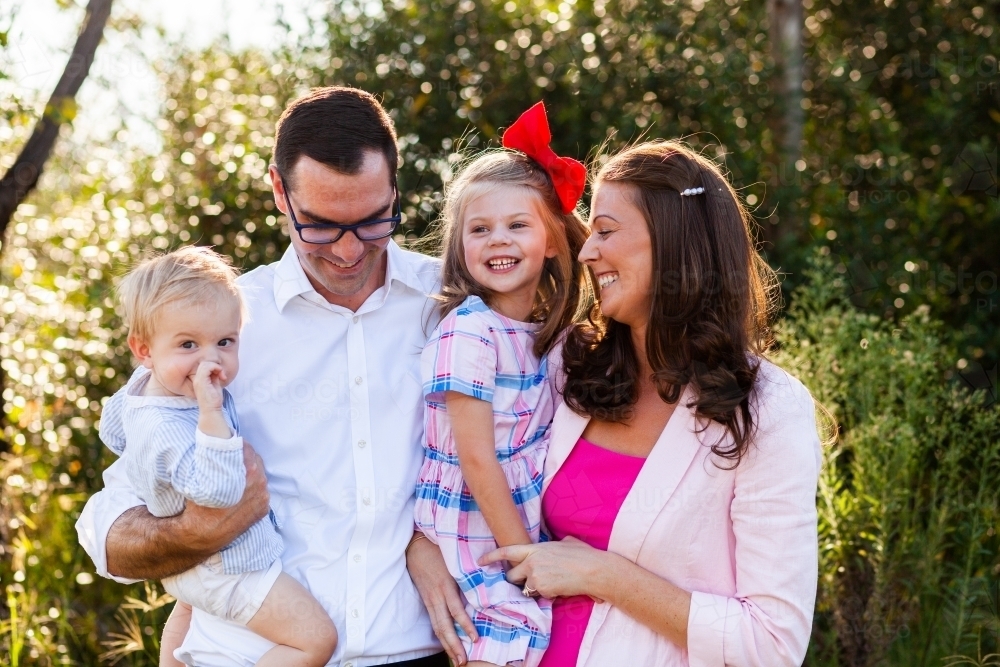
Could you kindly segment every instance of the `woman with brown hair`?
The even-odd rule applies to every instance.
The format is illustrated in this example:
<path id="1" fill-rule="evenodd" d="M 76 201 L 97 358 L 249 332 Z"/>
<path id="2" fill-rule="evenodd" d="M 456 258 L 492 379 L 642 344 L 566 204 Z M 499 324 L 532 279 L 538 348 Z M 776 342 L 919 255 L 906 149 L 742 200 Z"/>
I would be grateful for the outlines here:
<path id="1" fill-rule="evenodd" d="M 579 255 L 599 287 L 599 298 L 587 322 L 569 329 L 562 355 L 564 366 L 563 404 L 557 408 L 545 467 L 542 508 L 551 542 L 498 549 L 482 561 L 509 560 L 508 580 L 524 583 L 524 593 L 554 598 L 552 638 L 542 666 L 777 666 L 802 664 L 809 639 L 817 579 L 816 487 L 821 457 L 813 401 L 801 383 L 763 358 L 768 342 L 767 322 L 776 287 L 774 277 L 753 246 L 749 217 L 717 165 L 675 142 L 651 142 L 630 147 L 607 161 L 596 176 L 590 221 L 592 234 Z"/>

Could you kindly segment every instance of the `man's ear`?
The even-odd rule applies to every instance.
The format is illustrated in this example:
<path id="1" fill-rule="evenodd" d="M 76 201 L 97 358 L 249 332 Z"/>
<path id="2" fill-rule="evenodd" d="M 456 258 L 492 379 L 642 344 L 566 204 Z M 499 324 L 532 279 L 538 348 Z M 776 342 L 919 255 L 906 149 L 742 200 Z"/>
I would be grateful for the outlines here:
<path id="1" fill-rule="evenodd" d="M 274 198 L 274 202 L 279 211 L 283 214 L 288 215 L 286 208 L 284 182 L 276 166 L 272 164 L 269 167 L 269 176 L 271 181 Z"/>
<path id="2" fill-rule="evenodd" d="M 150 348 L 148 344 L 133 334 L 129 334 L 127 341 L 131 351 L 138 361 L 145 367 L 151 369 L 152 367 L 152 360 L 150 354 Z"/>

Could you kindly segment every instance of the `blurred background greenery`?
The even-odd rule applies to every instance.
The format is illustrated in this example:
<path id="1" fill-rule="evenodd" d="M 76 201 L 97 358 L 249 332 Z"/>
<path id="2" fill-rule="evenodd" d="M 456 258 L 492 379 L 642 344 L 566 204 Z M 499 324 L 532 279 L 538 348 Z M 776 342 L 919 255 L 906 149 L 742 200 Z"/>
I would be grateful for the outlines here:
<path id="1" fill-rule="evenodd" d="M 190 243 L 213 244 L 245 269 L 276 260 L 288 245 L 284 220 L 275 209 L 267 176 L 275 122 L 286 102 L 315 85 L 349 84 L 377 93 L 393 116 L 400 136 L 405 223 L 397 241 L 411 244 L 427 232 L 460 152 L 496 144 L 501 130 L 538 98 L 547 101 L 557 152 L 599 162 L 598 146 L 616 147 L 639 138 L 681 138 L 723 162 L 760 225 L 760 238 L 769 262 L 782 273 L 787 308 L 777 323 L 777 361 L 798 375 L 838 420 L 838 439 L 828 447 L 820 492 L 821 574 L 814 633 L 807 664 L 828 666 L 1000 664 L 1000 414 L 995 369 L 1000 352 L 1000 235 L 997 182 L 1000 91 L 998 3 L 984 0 L 817 0 L 754 2 L 739 0 L 396 1 L 383 3 L 317 2 L 295 31 L 282 21 L 272 46 L 238 47 L 224 37 L 204 48 L 158 33 L 162 48 L 145 61 L 160 102 L 145 117 L 155 148 L 131 141 L 126 119 L 109 113 L 110 133 L 66 125 L 38 185 L 12 218 L 0 245 L 0 359 L 4 384 L 0 462 L 0 662 L 15 665 L 155 664 L 157 635 L 171 603 L 154 585 L 126 587 L 99 578 L 77 543 L 73 523 L 111 457 L 95 436 L 102 401 L 120 386 L 132 365 L 110 294 L 115 280 L 142 252 Z M 0 173 L 12 165 L 45 106 L 45 97 L 7 85 L 0 96 Z M 133 15 L 116 11 L 105 31 L 149 40 L 149 26 Z M 0 54 L 11 55 L 19 5 L 0 2 Z M 125 75 L 92 77 L 102 96 L 116 101 L 126 87 Z M 14 61 L 0 57 L 0 85 Z M 70 0 L 58 1 L 67 13 L 80 8 Z"/>

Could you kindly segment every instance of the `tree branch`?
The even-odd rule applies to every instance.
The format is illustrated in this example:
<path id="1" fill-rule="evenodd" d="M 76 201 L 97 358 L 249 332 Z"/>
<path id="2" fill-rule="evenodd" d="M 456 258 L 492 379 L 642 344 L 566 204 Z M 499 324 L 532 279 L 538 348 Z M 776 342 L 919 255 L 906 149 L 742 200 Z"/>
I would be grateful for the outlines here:
<path id="1" fill-rule="evenodd" d="M 113 0 L 89 0 L 83 25 L 66 66 L 49 100 L 41 117 L 14 164 L 0 180 L 0 252 L 2 252 L 7 227 L 15 211 L 31 190 L 35 188 L 45 163 L 50 156 L 62 124 L 72 120 L 76 112 L 75 96 L 88 74 L 109 17 Z M 9 445 L 2 437 L 6 416 L 4 408 L 5 401 L 0 396 L 0 452 L 9 451 Z M 4 371 L 0 367 L 0 393 L 6 384 Z"/>
<path id="2" fill-rule="evenodd" d="M 110 13 L 113 0 L 89 0 L 83 26 L 64 70 L 46 106 L 42 116 L 14 164 L 0 181 L 0 240 L 4 237 L 6 229 L 15 211 L 31 190 L 35 188 L 45 163 L 50 156 L 62 124 L 72 120 L 76 113 L 75 96 L 88 74 Z"/>

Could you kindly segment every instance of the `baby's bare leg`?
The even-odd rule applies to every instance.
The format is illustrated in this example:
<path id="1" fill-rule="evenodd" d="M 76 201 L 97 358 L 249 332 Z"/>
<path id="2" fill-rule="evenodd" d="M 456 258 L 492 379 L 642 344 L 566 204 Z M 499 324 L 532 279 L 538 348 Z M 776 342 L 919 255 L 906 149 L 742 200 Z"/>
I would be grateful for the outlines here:
<path id="1" fill-rule="evenodd" d="M 176 660 L 173 655 L 175 649 L 180 647 L 188 631 L 191 619 L 192 609 L 188 604 L 178 600 L 165 625 L 161 636 L 160 649 L 159 667 L 185 667 L 183 663 Z"/>
<path id="2" fill-rule="evenodd" d="M 247 625 L 250 630 L 279 645 L 269 650 L 257 663 L 257 667 L 320 667 L 328 662 L 334 651 L 337 641 L 336 628 L 324 609 L 304 587 L 286 573 L 281 573 L 268 593 L 261 607 Z"/>

